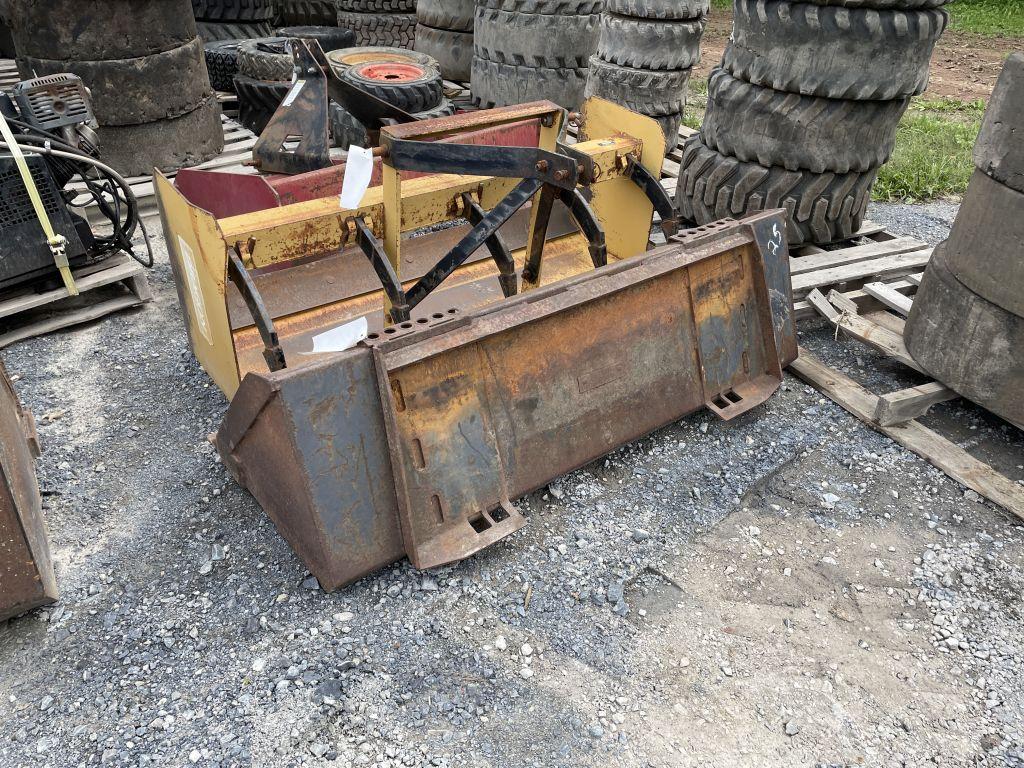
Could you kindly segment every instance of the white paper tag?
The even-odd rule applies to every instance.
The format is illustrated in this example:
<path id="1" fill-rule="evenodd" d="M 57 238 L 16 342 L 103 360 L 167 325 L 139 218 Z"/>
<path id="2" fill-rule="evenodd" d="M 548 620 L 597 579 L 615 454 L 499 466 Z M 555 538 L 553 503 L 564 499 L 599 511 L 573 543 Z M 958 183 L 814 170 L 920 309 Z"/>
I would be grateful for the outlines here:
<path id="1" fill-rule="evenodd" d="M 290 106 L 294 101 L 302 90 L 306 83 L 306 80 L 297 80 L 288 93 L 282 103 L 282 106 Z"/>
<path id="2" fill-rule="evenodd" d="M 353 209 L 358 208 L 368 188 L 371 179 L 373 167 L 373 158 L 371 149 L 354 146 L 349 147 L 340 198 L 340 206 L 345 209 Z"/>
<path id="3" fill-rule="evenodd" d="M 313 349 L 305 354 L 311 355 L 345 351 L 354 346 L 360 341 L 366 338 L 368 333 L 368 324 L 365 317 L 361 317 L 354 320 L 321 333 L 312 337 Z"/>

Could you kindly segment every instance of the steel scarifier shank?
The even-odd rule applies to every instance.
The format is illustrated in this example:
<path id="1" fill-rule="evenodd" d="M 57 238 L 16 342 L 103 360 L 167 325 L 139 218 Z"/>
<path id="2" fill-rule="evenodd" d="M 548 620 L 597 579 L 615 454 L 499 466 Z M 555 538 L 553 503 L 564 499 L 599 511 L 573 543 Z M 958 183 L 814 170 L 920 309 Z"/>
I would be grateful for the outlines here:
<path id="1" fill-rule="evenodd" d="M 335 589 L 404 556 L 423 569 L 465 558 L 526 524 L 512 500 L 628 442 L 704 406 L 729 419 L 763 402 L 780 385 L 782 368 L 797 355 L 783 217 L 778 211 L 690 230 L 648 252 L 650 226 L 656 207 L 670 233 L 674 222 L 657 183 L 664 141 L 657 122 L 596 99 L 586 106 L 579 144 L 557 143 L 564 112 L 545 102 L 381 128 L 381 164 L 359 210 L 339 210 L 336 196 L 267 208 L 233 198 L 223 211 L 205 210 L 164 179 L 157 178 L 158 195 L 191 341 L 198 358 L 232 402 L 215 440 L 226 465 L 260 503 L 325 589 Z M 311 354 L 314 336 L 365 316 L 371 332 L 366 340 L 343 351 Z M 185 177 L 178 186 L 193 188 L 211 210 L 221 206 L 220 179 Z M 452 228 L 428 231 L 446 221 Z"/>

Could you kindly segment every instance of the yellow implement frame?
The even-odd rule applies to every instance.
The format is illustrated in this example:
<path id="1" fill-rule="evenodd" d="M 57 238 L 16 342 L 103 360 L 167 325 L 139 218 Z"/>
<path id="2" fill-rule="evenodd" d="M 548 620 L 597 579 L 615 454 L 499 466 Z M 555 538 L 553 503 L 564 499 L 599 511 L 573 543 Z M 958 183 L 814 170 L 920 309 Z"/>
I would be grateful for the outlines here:
<path id="1" fill-rule="evenodd" d="M 163 174 L 154 181 L 168 248 L 193 349 L 208 374 L 230 398 L 247 372 L 268 370 L 262 354 L 264 340 L 229 276 L 229 254 L 237 246 L 266 306 L 290 369 L 317 361 L 324 354 L 311 354 L 313 336 L 364 316 L 373 332 L 388 326 L 386 296 L 356 241 L 352 219 L 361 218 L 382 242 L 390 263 L 404 285 L 412 285 L 453 243 L 453 232 L 465 231 L 469 225 L 442 231 L 425 231 L 464 218 L 462 195 L 469 192 L 484 210 L 490 210 L 520 181 L 516 179 L 444 173 L 405 178 L 383 156 L 383 184 L 368 189 L 358 209 L 342 209 L 334 196 L 219 219 L 188 200 Z M 658 122 L 600 99 L 590 99 L 583 110 L 581 140 L 571 148 L 577 156 L 587 158 L 593 169 L 589 187 L 590 205 L 605 234 L 609 262 L 635 256 L 647 249 L 654 207 L 643 190 L 625 175 L 629 157 L 657 176 L 664 153 L 664 138 Z M 554 152 L 565 113 L 547 102 L 417 122 L 417 140 L 430 140 L 551 115 L 540 123 L 538 147 Z M 412 312 L 412 322 L 451 310 L 465 310 L 502 300 L 495 264 L 482 256 L 465 262 Z M 523 291 L 593 269 L 586 239 L 573 224 L 551 224 L 544 243 L 543 261 L 545 268 L 536 285 L 523 285 Z M 535 222 L 536 205 L 502 227 L 520 274 Z M 384 128 L 381 141 L 386 145 L 389 129 Z"/>

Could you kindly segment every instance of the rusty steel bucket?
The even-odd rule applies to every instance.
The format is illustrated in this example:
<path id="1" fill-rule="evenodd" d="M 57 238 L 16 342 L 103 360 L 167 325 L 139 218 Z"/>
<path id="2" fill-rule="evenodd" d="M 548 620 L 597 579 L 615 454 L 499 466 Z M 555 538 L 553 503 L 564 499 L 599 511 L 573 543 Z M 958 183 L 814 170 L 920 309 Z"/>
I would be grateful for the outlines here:
<path id="1" fill-rule="evenodd" d="M 41 502 L 34 466 L 35 459 L 39 456 L 39 446 L 32 414 L 22 407 L 4 368 L 0 362 L 0 621 L 57 600 L 58 595 L 41 508 Z"/>
<path id="2" fill-rule="evenodd" d="M 783 214 L 776 210 L 738 222 L 728 220 L 684 233 L 663 246 L 467 312 L 453 307 L 372 334 L 356 346 L 298 367 L 245 374 L 214 440 L 228 469 L 249 489 L 324 588 L 333 590 L 406 555 L 418 568 L 429 568 L 466 557 L 526 525 L 513 500 L 561 475 L 704 406 L 726 420 L 761 404 L 781 383 L 782 370 L 797 354 Z"/>

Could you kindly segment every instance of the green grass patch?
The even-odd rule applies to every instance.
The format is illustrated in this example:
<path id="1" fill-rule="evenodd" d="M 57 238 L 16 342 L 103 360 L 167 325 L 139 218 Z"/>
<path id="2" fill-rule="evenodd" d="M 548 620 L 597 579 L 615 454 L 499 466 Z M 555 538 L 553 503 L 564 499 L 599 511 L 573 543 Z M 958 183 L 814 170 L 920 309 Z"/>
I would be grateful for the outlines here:
<path id="1" fill-rule="evenodd" d="M 1010 37 L 1024 37 L 1024 4 L 1019 0 L 959 0 L 948 7 L 951 15 L 951 28 L 961 31 L 985 35 L 998 35 Z"/>
<path id="2" fill-rule="evenodd" d="M 711 7 L 716 10 L 724 10 L 731 11 L 733 7 L 733 0 L 711 0 Z"/>
<path id="3" fill-rule="evenodd" d="M 707 103 L 708 88 L 707 79 L 702 77 L 691 77 L 688 84 L 687 95 L 683 118 L 683 124 L 692 129 L 699 130 L 702 124 Z"/>
<path id="4" fill-rule="evenodd" d="M 872 192 L 874 200 L 915 202 L 963 194 L 973 171 L 972 151 L 984 111 L 984 102 L 959 102 L 951 99 L 929 100 L 915 100 L 899 124 L 893 156 L 880 171 Z"/>

